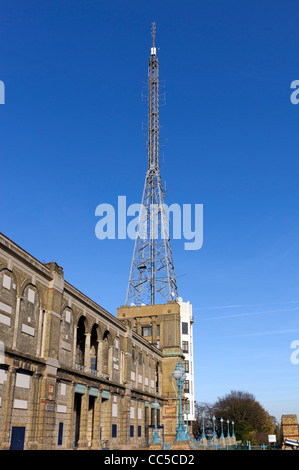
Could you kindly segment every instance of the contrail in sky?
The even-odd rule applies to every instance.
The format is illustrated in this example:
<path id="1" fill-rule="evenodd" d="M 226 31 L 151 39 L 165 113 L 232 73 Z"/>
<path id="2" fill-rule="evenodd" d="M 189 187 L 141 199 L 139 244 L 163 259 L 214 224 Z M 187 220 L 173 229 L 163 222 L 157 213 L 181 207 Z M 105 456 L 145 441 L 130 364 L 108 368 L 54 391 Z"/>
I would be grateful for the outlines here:
<path id="1" fill-rule="evenodd" d="M 193 308 L 193 311 L 204 310 L 214 310 L 218 309 L 237 308 L 247 307 L 264 306 L 272 305 L 275 303 L 261 303 L 257 304 L 235 304 L 222 306 L 202 307 Z M 290 303 L 299 303 L 299 300 L 293 300 L 295 301 L 279 302 L 278 303 L 292 304 Z"/>
<path id="2" fill-rule="evenodd" d="M 200 321 L 207 320 L 216 320 L 230 318 L 240 317 L 258 315 L 274 313 L 297 311 L 299 310 L 299 307 L 296 307 L 292 308 L 281 309 L 271 310 L 266 310 L 255 312 L 237 313 L 235 314 L 221 315 L 210 317 L 200 318 Z"/>
<path id="3" fill-rule="evenodd" d="M 230 338 L 255 336 L 273 335 L 276 334 L 288 333 L 299 332 L 299 329 L 289 329 L 285 330 L 277 330 L 260 332 L 244 334 L 228 336 Z"/>

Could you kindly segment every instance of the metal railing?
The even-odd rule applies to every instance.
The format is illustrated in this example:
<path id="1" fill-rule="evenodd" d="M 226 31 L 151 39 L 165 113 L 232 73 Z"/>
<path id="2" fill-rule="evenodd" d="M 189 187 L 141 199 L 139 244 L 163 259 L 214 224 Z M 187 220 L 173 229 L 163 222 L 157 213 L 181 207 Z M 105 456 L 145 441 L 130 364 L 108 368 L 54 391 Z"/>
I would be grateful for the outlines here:
<path id="1" fill-rule="evenodd" d="M 97 377 L 101 377 L 105 379 L 106 380 L 110 380 L 110 375 L 107 373 L 102 372 L 101 374 L 98 370 L 92 368 L 88 368 L 83 364 L 75 363 L 75 369 L 81 372 L 89 373 L 94 376 Z"/>

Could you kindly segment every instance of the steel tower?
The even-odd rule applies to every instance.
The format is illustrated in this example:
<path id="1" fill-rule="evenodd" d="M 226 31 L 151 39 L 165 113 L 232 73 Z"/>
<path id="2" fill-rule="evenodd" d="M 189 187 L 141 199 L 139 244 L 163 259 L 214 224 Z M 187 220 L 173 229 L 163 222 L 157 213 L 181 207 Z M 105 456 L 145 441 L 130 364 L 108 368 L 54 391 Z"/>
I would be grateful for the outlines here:
<path id="1" fill-rule="evenodd" d="M 169 220 L 167 209 L 164 204 L 164 191 L 160 176 L 159 153 L 159 62 L 156 53 L 155 41 L 156 31 L 155 23 L 152 23 L 152 45 L 148 68 L 148 136 L 147 140 L 148 160 L 148 168 L 146 174 L 138 225 L 126 298 L 126 305 L 152 305 L 158 303 L 163 303 L 177 298 L 178 294 L 169 235 Z"/>

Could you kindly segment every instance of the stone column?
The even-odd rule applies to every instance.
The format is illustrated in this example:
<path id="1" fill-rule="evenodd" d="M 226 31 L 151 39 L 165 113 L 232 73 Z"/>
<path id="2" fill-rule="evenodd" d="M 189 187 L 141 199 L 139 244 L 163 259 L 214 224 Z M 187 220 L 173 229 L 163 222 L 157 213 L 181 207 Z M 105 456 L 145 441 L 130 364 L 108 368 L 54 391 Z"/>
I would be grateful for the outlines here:
<path id="1" fill-rule="evenodd" d="M 68 408 L 68 421 L 67 434 L 66 445 L 67 449 L 72 449 L 75 439 L 75 423 L 74 402 L 74 383 L 73 381 L 70 385 L 69 395 Z"/>
<path id="2" fill-rule="evenodd" d="M 134 407 L 134 419 L 132 424 L 134 425 L 134 445 L 137 449 L 138 447 L 138 401 L 136 400 L 133 401 Z"/>
<path id="3" fill-rule="evenodd" d="M 99 394 L 97 398 L 95 399 L 94 410 L 94 424 L 93 435 L 92 448 L 96 449 L 100 448 L 100 429 L 101 421 L 100 423 L 101 411 L 101 392 L 99 389 Z"/>
<path id="4" fill-rule="evenodd" d="M 38 450 L 38 434 L 39 414 L 40 392 L 41 392 L 40 388 L 41 382 L 40 378 L 40 374 L 34 373 L 31 379 L 31 385 L 30 387 L 31 391 L 30 404 L 31 404 L 30 409 L 30 414 L 28 430 L 28 434 L 27 449 L 34 450 Z"/>
<path id="5" fill-rule="evenodd" d="M 84 359 L 85 372 L 90 372 L 90 347 L 91 335 L 90 333 L 86 333 L 85 336 L 85 342 Z"/>
<path id="6" fill-rule="evenodd" d="M 157 346 L 157 335 L 156 326 L 157 318 L 155 317 L 151 317 L 152 334 L 152 342 L 154 346 Z"/>
<path id="7" fill-rule="evenodd" d="M 16 377 L 16 370 L 13 366 L 9 366 L 7 373 L 6 387 L 5 394 L 5 398 L 3 414 L 3 418 L 2 437 L 1 449 L 6 450 L 10 449 L 10 428 L 11 418 L 13 411 L 13 406 L 14 392 Z"/>
<path id="8" fill-rule="evenodd" d="M 108 374 L 110 378 L 111 379 L 112 379 L 113 369 L 113 347 L 112 345 L 108 347 Z"/>
<path id="9" fill-rule="evenodd" d="M 18 332 L 18 328 L 20 311 L 21 304 L 22 298 L 21 296 L 17 295 L 16 308 L 14 326 L 13 336 L 12 347 L 14 349 L 16 349 L 16 345 Z"/>
<path id="10" fill-rule="evenodd" d="M 101 435 L 101 440 L 103 441 L 110 440 L 111 434 L 111 396 L 109 396 L 109 399 L 102 398 L 101 407 L 101 417 L 100 419 L 102 432 Z"/>
<path id="11" fill-rule="evenodd" d="M 129 392 L 130 391 L 126 390 L 125 395 L 120 397 L 119 402 L 119 417 L 118 421 L 119 425 L 118 432 L 118 443 L 120 448 L 125 448 L 127 444 L 128 434 L 128 430 L 129 408 Z"/>
<path id="12" fill-rule="evenodd" d="M 102 347 L 103 343 L 102 340 L 97 340 L 98 345 L 97 350 L 97 373 L 100 378 L 102 374 Z"/>
<path id="13" fill-rule="evenodd" d="M 80 430 L 78 444 L 78 448 L 85 449 L 87 448 L 87 426 L 88 410 L 89 396 L 88 387 L 86 387 L 85 393 L 81 397 L 81 403 L 80 424 Z"/>
<path id="14" fill-rule="evenodd" d="M 136 329 L 138 334 L 141 335 L 142 333 L 141 325 L 140 323 L 140 319 L 138 316 L 136 319 Z"/>
<path id="15" fill-rule="evenodd" d="M 75 368 L 76 361 L 77 345 L 77 332 L 78 328 L 75 324 L 74 328 L 73 341 L 73 368 Z"/>
<path id="16" fill-rule="evenodd" d="M 41 349 L 42 335 L 43 327 L 42 329 L 43 321 L 43 314 L 44 310 L 43 308 L 39 308 L 38 328 L 37 347 L 36 352 L 37 356 L 40 356 L 41 354 Z"/>
<path id="17" fill-rule="evenodd" d="M 47 379 L 43 376 L 42 375 L 40 382 L 39 406 L 39 416 L 37 434 L 38 446 L 39 450 L 47 447 L 44 447 L 44 437 L 46 425 L 45 420 L 45 416 L 46 410 L 45 412 L 46 404 L 46 389 Z"/>

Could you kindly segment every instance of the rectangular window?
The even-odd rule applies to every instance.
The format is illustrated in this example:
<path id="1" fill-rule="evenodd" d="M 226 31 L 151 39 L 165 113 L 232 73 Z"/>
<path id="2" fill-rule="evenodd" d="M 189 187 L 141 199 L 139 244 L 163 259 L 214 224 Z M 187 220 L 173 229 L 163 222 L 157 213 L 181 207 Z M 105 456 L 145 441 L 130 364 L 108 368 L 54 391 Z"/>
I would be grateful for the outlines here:
<path id="1" fill-rule="evenodd" d="M 27 409 L 28 407 L 28 405 L 27 400 L 15 399 L 14 398 L 14 402 L 13 407 L 19 409 Z"/>
<path id="2" fill-rule="evenodd" d="M 146 326 L 142 327 L 142 336 L 146 337 L 151 336 L 152 336 L 152 327 L 150 326 Z"/>
<path id="3" fill-rule="evenodd" d="M 189 353 L 189 346 L 188 341 L 183 341 L 182 344 L 183 353 Z"/>
<path id="4" fill-rule="evenodd" d="M 30 375 L 21 372 L 17 372 L 16 375 L 16 387 L 20 387 L 28 389 L 30 388 Z"/>
<path id="5" fill-rule="evenodd" d="M 186 359 L 183 363 L 184 368 L 186 373 L 189 373 L 189 361 L 187 360 Z"/>
<path id="6" fill-rule="evenodd" d="M 189 380 L 185 380 L 184 383 L 184 393 L 189 393 Z"/>
<path id="7" fill-rule="evenodd" d="M 9 290 L 10 290 L 11 286 L 11 277 L 6 275 L 7 274 L 3 274 L 3 287 L 4 287 Z"/>
<path id="8" fill-rule="evenodd" d="M 65 315 L 65 319 L 67 323 L 70 323 L 71 321 L 71 312 L 68 310 L 66 310 Z"/>
<path id="9" fill-rule="evenodd" d="M 28 301 L 32 303 L 36 302 L 35 301 L 35 291 L 30 288 L 28 288 Z"/>
<path id="10" fill-rule="evenodd" d="M 138 437 L 141 437 L 141 426 L 138 426 Z"/>
<path id="11" fill-rule="evenodd" d="M 155 328 L 157 328 L 156 332 L 157 336 L 160 336 L 160 325 L 156 325 L 158 326 Z"/>
<path id="12" fill-rule="evenodd" d="M 63 437 L 63 422 L 61 422 L 59 423 L 58 436 L 58 445 L 62 445 Z"/>
<path id="13" fill-rule="evenodd" d="M 116 438 L 117 436 L 117 426 L 116 424 L 112 424 L 112 438 Z"/>
<path id="14" fill-rule="evenodd" d="M 117 417 L 118 415 L 118 407 L 117 403 L 113 403 L 112 406 L 112 417 Z"/>
<path id="15" fill-rule="evenodd" d="M 184 334 L 188 335 L 188 323 L 186 322 L 182 322 L 182 334 Z"/>
<path id="16" fill-rule="evenodd" d="M 0 309 L 6 313 L 12 314 L 10 313 L 12 313 L 12 307 L 2 302 L 0 302 Z"/>
<path id="17" fill-rule="evenodd" d="M 130 436 L 131 438 L 134 437 L 134 425 L 130 425 Z"/>

